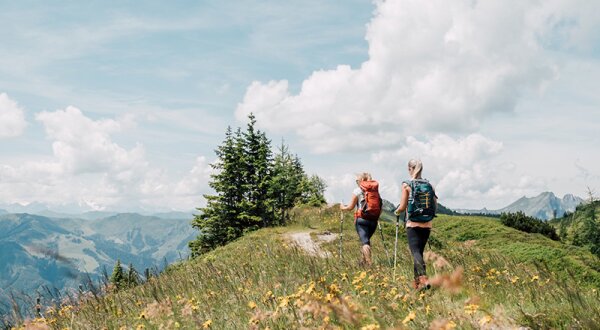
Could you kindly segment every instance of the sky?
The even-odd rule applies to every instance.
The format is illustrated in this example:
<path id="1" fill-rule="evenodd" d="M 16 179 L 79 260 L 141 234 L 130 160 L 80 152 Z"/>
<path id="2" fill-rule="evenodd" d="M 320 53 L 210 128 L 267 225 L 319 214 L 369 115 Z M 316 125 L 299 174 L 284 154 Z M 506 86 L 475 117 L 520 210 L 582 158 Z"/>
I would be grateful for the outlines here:
<path id="1" fill-rule="evenodd" d="M 246 126 L 248 113 L 254 113 L 259 125 L 277 146 L 282 139 L 303 161 L 306 172 L 319 175 L 329 184 L 325 195 L 331 203 L 350 199 L 356 172 L 370 172 L 380 183 L 383 197 L 397 203 L 402 181 L 408 179 L 406 164 L 412 157 L 424 161 L 423 176 L 432 181 L 442 204 L 452 208 L 501 208 L 523 196 L 531 197 L 550 190 L 560 197 L 568 193 L 585 197 L 588 186 L 600 196 L 600 17 L 600 1 L 568 0 L 529 1 L 513 0 L 476 0 L 298 1 L 241 1 L 56 1 L 0 2 L 0 205 L 43 203 L 55 210 L 187 211 L 204 205 L 217 146 L 223 141 L 226 127 Z"/>

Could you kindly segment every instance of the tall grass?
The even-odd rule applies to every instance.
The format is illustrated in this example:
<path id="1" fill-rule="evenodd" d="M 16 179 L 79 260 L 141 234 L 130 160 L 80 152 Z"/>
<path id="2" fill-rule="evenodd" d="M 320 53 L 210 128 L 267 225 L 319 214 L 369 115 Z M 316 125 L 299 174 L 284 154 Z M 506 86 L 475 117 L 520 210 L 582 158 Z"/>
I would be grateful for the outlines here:
<path id="1" fill-rule="evenodd" d="M 172 265 L 164 273 L 133 289 L 101 295 L 85 295 L 76 303 L 69 303 L 44 311 L 44 316 L 26 324 L 59 329 L 144 329 L 204 328 L 229 329 L 361 328 L 366 329 L 392 328 L 435 329 L 508 328 L 520 326 L 535 328 L 596 328 L 600 326 L 600 298 L 595 284 L 584 283 L 567 269 L 560 270 L 538 259 L 527 261 L 508 255 L 475 240 L 457 240 L 461 224 L 457 217 L 441 217 L 437 219 L 432 241 L 439 242 L 428 249 L 428 272 L 436 288 L 426 292 L 416 292 L 409 287 L 413 267 L 404 237 L 399 242 L 399 261 L 395 279 L 379 235 L 373 238 L 374 267 L 366 270 L 359 265 L 359 246 L 351 220 L 347 214 L 344 228 L 343 257 L 338 256 L 338 240 L 321 245 L 333 256 L 328 258 L 310 256 L 286 239 L 286 233 L 296 231 L 339 232 L 339 214 L 334 208 L 318 209 L 301 208 L 294 211 L 293 220 L 288 227 L 262 229 L 192 261 Z M 385 236 L 388 248 L 393 248 L 393 227 L 385 224 Z M 502 226 L 491 221 L 490 226 Z"/>

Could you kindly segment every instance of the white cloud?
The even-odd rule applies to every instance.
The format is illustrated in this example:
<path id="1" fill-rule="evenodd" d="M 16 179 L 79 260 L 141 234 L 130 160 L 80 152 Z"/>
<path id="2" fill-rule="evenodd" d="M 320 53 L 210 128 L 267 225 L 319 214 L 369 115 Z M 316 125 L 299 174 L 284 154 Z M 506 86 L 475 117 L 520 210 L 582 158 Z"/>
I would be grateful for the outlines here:
<path id="1" fill-rule="evenodd" d="M 370 148 L 368 136 L 379 135 L 377 141 L 383 145 L 399 144 L 405 135 L 441 132 L 446 133 L 469 133 L 478 130 L 481 122 L 495 113 L 512 112 L 524 94 L 538 91 L 557 77 L 558 67 L 545 53 L 548 40 L 554 37 L 558 26 L 567 19 L 588 21 L 582 15 L 590 6 L 581 1 L 576 5 L 563 1 L 537 2 L 507 1 L 437 1 L 425 3 L 406 0 L 391 1 L 378 1 L 375 15 L 368 27 L 369 59 L 356 69 L 343 65 L 331 70 L 316 71 L 302 83 L 301 91 L 295 95 L 290 92 L 287 81 L 253 82 L 248 88 L 243 100 L 237 107 L 236 116 L 241 120 L 251 112 L 255 113 L 260 125 L 272 131 L 292 130 L 318 153 L 359 147 Z M 570 40 L 581 43 L 573 35 L 585 35 L 591 28 L 589 23 L 576 24 L 568 31 Z M 576 10 L 564 11 L 578 6 L 583 7 Z"/>
<path id="2" fill-rule="evenodd" d="M 78 204 L 84 209 L 153 210 L 168 210 L 172 209 L 189 210 L 202 205 L 203 201 L 202 194 L 210 191 L 208 185 L 211 168 L 205 157 L 198 157 L 190 172 L 178 178 L 164 169 L 148 162 L 142 144 L 127 149 L 113 141 L 113 135 L 125 132 L 135 125 L 131 116 L 126 116 L 119 119 L 103 119 L 93 120 L 74 107 L 70 106 L 63 110 L 38 113 L 35 118 L 43 124 L 48 139 L 52 140 L 52 157 L 45 159 L 33 159 L 18 165 L 0 164 L 0 200 L 7 202 L 17 202 L 26 203 L 34 201 L 43 202 L 52 205 Z"/>
<path id="3" fill-rule="evenodd" d="M 20 136 L 27 125 L 25 118 L 23 109 L 19 107 L 17 103 L 8 97 L 7 93 L 0 93 L 0 139 Z"/>
<path id="4" fill-rule="evenodd" d="M 53 140 L 52 146 L 54 155 L 64 173 L 81 174 L 86 173 L 109 172 L 113 174 L 115 178 L 126 180 L 132 176 L 136 170 L 146 166 L 143 147 L 138 145 L 130 150 L 126 150 L 112 141 L 110 135 L 132 125 L 131 118 L 127 117 L 119 121 L 110 119 L 104 119 L 95 121 L 87 117 L 77 108 L 70 106 L 65 109 L 52 112 L 42 112 L 36 115 L 36 119 L 44 125 L 48 138 Z"/>
<path id="5" fill-rule="evenodd" d="M 372 159 L 375 164 L 382 165 L 388 169 L 386 182 L 394 182 L 390 191 L 399 191 L 400 182 L 408 178 L 407 169 L 408 160 L 412 158 L 422 159 L 424 166 L 423 176 L 432 181 L 440 198 L 441 203 L 454 207 L 469 207 L 480 208 L 482 200 L 493 201 L 493 205 L 486 205 L 490 207 L 502 207 L 515 200 L 518 196 L 536 194 L 545 189 L 546 183 L 541 179 L 532 177 L 511 163 L 504 162 L 499 159 L 503 149 L 502 143 L 490 139 L 478 134 L 472 134 L 462 138 L 454 138 L 439 133 L 426 141 L 421 141 L 414 137 L 408 137 L 403 147 L 395 151 L 382 151 L 373 154 Z M 390 176 L 401 180 L 389 180 Z"/>

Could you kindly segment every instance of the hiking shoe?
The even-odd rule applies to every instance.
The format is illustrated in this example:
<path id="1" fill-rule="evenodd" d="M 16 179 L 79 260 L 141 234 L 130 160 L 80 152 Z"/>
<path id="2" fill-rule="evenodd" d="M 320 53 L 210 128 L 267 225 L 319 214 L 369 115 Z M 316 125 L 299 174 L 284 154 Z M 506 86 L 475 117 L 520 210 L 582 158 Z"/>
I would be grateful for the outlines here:
<path id="1" fill-rule="evenodd" d="M 416 281 L 417 282 L 417 290 L 427 290 L 431 288 L 428 278 L 426 275 L 422 275 L 421 277 L 420 275 Z"/>

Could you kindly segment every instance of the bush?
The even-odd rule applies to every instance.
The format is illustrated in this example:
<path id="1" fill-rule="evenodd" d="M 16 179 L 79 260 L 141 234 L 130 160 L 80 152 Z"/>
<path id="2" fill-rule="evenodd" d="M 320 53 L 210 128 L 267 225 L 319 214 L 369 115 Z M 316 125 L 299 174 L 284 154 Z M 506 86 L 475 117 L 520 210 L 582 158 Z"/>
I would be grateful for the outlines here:
<path id="1" fill-rule="evenodd" d="M 524 232 L 531 233 L 539 233 L 555 241 L 559 241 L 560 239 L 556 232 L 554 227 L 547 223 L 539 219 L 525 215 L 523 212 L 520 211 L 516 213 L 502 213 L 500 217 L 500 222 L 506 226 L 511 227 Z"/>

